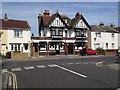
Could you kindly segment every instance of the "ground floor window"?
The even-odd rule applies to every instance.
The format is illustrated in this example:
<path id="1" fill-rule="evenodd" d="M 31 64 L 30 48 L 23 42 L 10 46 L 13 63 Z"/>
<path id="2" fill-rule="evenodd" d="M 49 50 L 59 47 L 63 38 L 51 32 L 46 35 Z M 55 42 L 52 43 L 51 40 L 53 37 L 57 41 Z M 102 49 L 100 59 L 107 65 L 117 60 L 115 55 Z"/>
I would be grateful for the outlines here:
<path id="1" fill-rule="evenodd" d="M 97 48 L 100 48 L 100 43 L 94 43 L 95 50 Z"/>
<path id="2" fill-rule="evenodd" d="M 39 43 L 40 45 L 40 50 L 47 50 L 46 45 L 47 47 L 47 43 L 43 42 Z"/>
<path id="3" fill-rule="evenodd" d="M 20 44 L 11 44 L 11 51 L 20 51 Z"/>
<path id="4" fill-rule="evenodd" d="M 28 50 L 28 44 L 24 44 L 25 51 L 26 50 Z"/>
<path id="5" fill-rule="evenodd" d="M 112 43 L 112 48 L 114 48 L 114 43 Z"/>

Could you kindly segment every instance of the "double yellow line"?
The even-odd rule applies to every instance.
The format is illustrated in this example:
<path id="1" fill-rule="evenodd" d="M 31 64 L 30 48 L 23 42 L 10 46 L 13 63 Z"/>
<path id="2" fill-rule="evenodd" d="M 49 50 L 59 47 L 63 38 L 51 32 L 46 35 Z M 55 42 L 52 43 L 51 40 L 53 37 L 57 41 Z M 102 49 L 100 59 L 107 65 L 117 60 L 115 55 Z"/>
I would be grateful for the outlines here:
<path id="1" fill-rule="evenodd" d="M 4 72 L 12 75 L 13 80 L 12 84 L 13 86 L 13 90 L 18 90 L 17 83 L 16 75 L 13 73 L 9 71 L 5 70 Z"/>

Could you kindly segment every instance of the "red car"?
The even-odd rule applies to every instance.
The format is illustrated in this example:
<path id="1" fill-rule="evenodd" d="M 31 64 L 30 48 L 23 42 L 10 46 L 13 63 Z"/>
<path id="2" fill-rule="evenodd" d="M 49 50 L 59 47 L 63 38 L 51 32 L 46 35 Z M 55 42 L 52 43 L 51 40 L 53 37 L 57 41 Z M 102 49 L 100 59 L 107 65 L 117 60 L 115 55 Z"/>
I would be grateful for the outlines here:
<path id="1" fill-rule="evenodd" d="M 97 50 L 94 50 L 86 48 L 86 53 L 89 55 L 93 55 L 98 53 Z"/>
<path id="2" fill-rule="evenodd" d="M 83 48 L 85 49 L 80 50 L 80 53 L 82 56 L 87 55 L 96 55 L 98 53 L 97 50 L 93 50 L 88 48 Z"/>

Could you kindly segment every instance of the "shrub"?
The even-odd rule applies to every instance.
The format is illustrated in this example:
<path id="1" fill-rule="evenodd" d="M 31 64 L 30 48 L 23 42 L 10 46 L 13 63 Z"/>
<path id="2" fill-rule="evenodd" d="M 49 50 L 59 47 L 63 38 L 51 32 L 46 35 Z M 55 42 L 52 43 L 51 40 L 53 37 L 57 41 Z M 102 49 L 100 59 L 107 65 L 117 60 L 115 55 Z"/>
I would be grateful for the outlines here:
<path id="1" fill-rule="evenodd" d="M 95 50 L 97 50 L 99 54 L 104 53 L 106 51 L 102 48 L 98 48 Z"/>
<path id="2" fill-rule="evenodd" d="M 10 59 L 11 57 L 11 52 L 7 52 L 6 54 L 6 58 Z"/>

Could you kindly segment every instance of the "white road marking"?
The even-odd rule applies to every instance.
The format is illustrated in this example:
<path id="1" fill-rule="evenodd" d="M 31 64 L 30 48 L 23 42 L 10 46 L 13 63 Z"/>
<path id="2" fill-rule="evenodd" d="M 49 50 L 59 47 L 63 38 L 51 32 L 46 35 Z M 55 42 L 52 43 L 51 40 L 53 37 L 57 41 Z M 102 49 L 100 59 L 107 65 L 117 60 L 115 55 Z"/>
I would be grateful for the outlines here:
<path id="1" fill-rule="evenodd" d="M 25 70 L 31 70 L 35 68 L 32 66 L 27 66 L 29 67 L 24 67 Z"/>
<path id="2" fill-rule="evenodd" d="M 67 65 L 72 65 L 74 63 L 67 63 Z"/>
<path id="3" fill-rule="evenodd" d="M 2 69 L 2 73 L 6 72 L 8 69 Z"/>
<path id="4" fill-rule="evenodd" d="M 12 84 L 12 78 L 10 77 L 8 77 L 8 83 L 10 87 Z"/>
<path id="5" fill-rule="evenodd" d="M 44 65 L 39 65 L 36 67 L 41 68 L 46 68 L 46 66 Z"/>
<path id="6" fill-rule="evenodd" d="M 62 67 L 58 65 L 57 66 L 57 67 L 66 71 L 70 72 L 74 74 L 82 77 L 87 78 L 87 76 L 76 72 L 66 68 Z"/>
<path id="7" fill-rule="evenodd" d="M 83 64 L 89 64 L 89 62 L 83 62 Z"/>
<path id="8" fill-rule="evenodd" d="M 80 62 L 78 63 L 74 63 L 77 64 L 82 64 Z"/>
<path id="9" fill-rule="evenodd" d="M 13 68 L 10 70 L 14 72 L 15 71 L 21 71 L 21 68 Z"/>
<path id="10" fill-rule="evenodd" d="M 51 67 L 57 67 L 59 65 L 53 64 L 47 66 Z"/>

